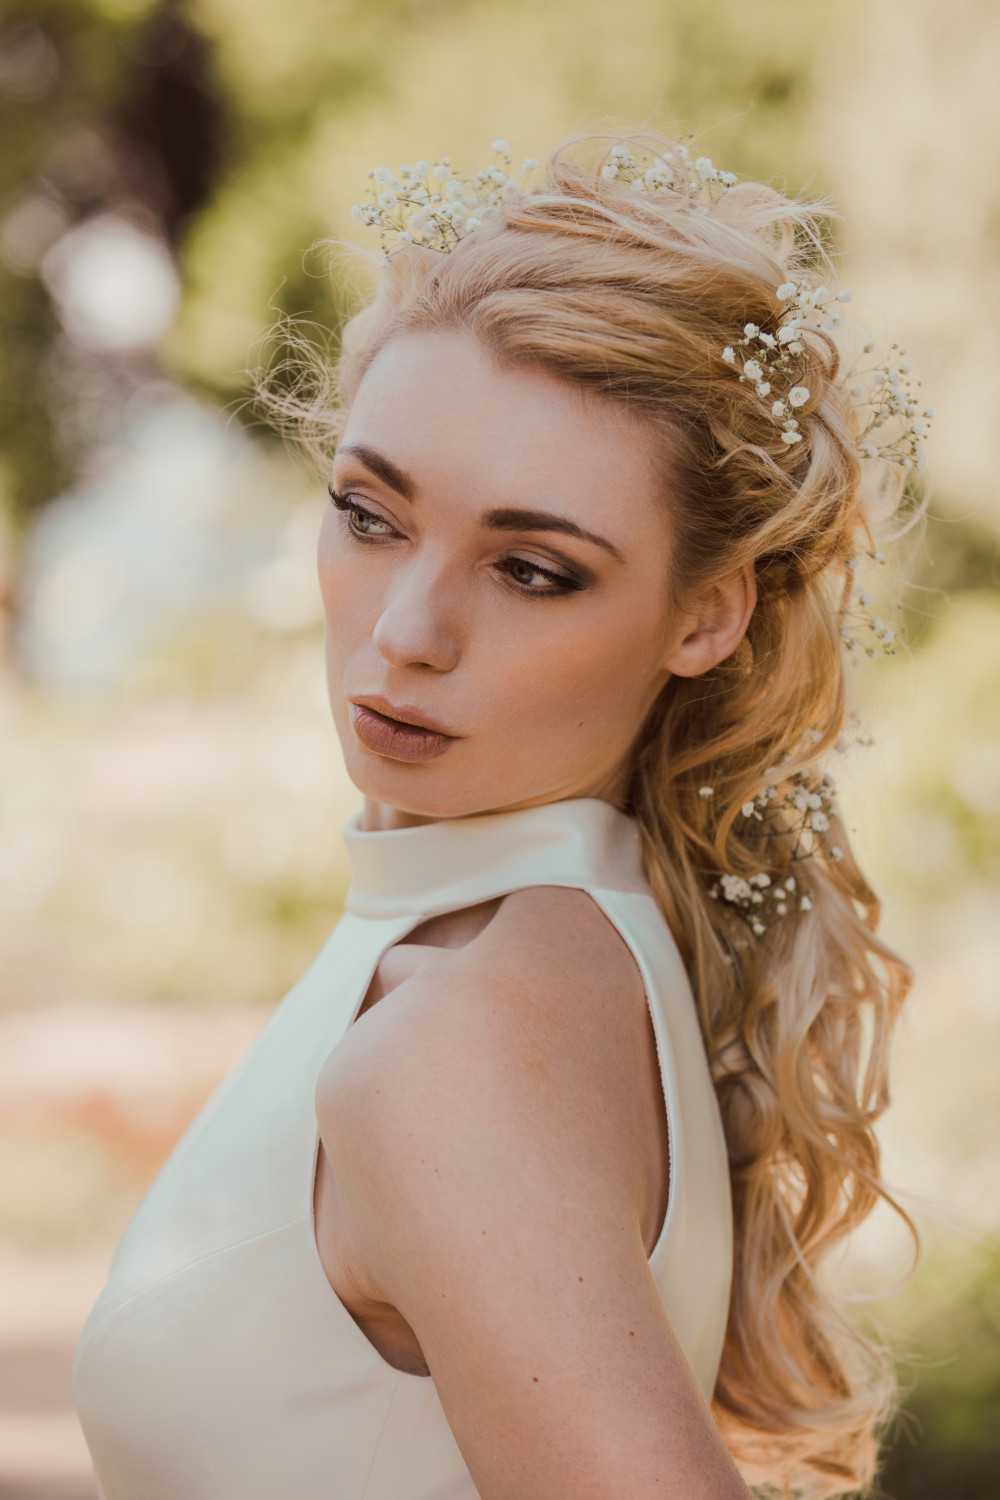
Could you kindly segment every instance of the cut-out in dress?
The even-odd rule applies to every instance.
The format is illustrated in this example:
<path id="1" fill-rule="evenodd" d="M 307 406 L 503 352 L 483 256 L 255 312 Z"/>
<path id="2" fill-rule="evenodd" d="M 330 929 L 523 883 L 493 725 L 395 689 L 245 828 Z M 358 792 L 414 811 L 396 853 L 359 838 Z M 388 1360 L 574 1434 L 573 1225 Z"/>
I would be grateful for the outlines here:
<path id="1" fill-rule="evenodd" d="M 678 953 L 642 873 L 634 821 L 600 800 L 576 799 L 525 810 L 380 832 L 360 832 L 355 818 L 344 832 L 353 875 L 345 914 L 321 952 L 181 1139 L 124 1233 L 109 1280 L 80 1337 L 74 1393 L 104 1500 L 476 1500 L 477 1492 L 447 1421 L 432 1378 L 396 1370 L 381 1357 L 330 1288 L 314 1239 L 313 1187 L 318 1141 L 313 1089 L 322 1063 L 353 1021 L 383 953 L 427 918 L 540 884 L 587 891 L 629 945 L 643 977 L 656 1038 L 668 1121 L 670 1176 L 667 1212 L 649 1263 L 673 1327 L 706 1397 L 714 1387 L 727 1317 L 732 1263 L 732 1225 L 726 1147 L 688 980 Z"/>

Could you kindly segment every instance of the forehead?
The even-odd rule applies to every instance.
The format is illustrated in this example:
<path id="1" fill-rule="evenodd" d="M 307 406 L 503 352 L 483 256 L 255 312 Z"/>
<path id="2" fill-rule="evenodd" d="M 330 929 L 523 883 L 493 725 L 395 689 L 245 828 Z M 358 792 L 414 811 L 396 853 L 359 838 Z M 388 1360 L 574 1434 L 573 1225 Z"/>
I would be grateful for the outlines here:
<path id="1" fill-rule="evenodd" d="M 664 522 L 663 477 L 652 436 L 621 407 L 541 371 L 503 367 L 467 332 L 408 333 L 389 342 L 377 355 L 354 396 L 341 444 L 362 444 L 376 449 L 413 478 L 418 494 L 429 488 L 448 491 L 475 478 L 476 492 L 491 504 L 546 500 L 585 511 L 590 523 L 600 518 L 608 528 L 626 501 L 633 525 L 640 515 L 653 527 Z"/>

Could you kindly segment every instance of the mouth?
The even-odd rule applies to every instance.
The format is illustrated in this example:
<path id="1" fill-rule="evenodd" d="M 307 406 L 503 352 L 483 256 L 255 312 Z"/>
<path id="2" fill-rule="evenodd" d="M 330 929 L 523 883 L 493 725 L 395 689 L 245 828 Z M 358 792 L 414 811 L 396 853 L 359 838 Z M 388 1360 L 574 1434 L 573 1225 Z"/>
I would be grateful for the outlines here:
<path id="1" fill-rule="evenodd" d="M 350 711 L 353 730 L 361 744 L 373 753 L 386 758 L 413 763 L 432 759 L 442 754 L 461 737 L 450 733 L 411 705 L 392 705 L 386 700 L 375 696 L 350 700 Z"/>

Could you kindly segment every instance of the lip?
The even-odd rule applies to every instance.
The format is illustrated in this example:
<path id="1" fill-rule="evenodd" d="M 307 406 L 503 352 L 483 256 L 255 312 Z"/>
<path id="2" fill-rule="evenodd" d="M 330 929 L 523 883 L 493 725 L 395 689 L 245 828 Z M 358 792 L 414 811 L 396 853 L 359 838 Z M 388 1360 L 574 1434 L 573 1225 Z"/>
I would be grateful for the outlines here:
<path id="1" fill-rule="evenodd" d="M 377 755 L 400 761 L 413 763 L 432 759 L 442 754 L 460 737 L 449 732 L 420 710 L 410 705 L 396 705 L 379 696 L 364 696 L 350 700 L 351 721 L 356 736 L 364 747 Z"/>

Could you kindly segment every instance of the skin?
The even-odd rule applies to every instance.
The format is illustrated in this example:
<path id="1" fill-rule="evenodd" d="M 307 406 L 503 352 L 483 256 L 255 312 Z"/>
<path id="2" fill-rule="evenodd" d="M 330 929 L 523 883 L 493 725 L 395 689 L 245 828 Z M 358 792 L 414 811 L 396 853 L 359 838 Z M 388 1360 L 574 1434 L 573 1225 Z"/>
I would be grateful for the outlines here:
<path id="1" fill-rule="evenodd" d="M 583 892 L 537 887 L 426 923 L 384 956 L 357 1019 L 323 1067 L 316 1098 L 322 1143 L 316 1181 L 316 1243 L 331 1286 L 384 1360 L 412 1374 L 430 1373 L 482 1500 L 634 1500 L 671 1495 L 718 1500 L 747 1496 L 672 1331 L 647 1263 L 667 1204 L 667 1136 L 658 1064 L 642 982 L 626 944 Z M 343 508 L 329 507 L 319 543 L 330 699 L 350 776 L 366 796 L 365 827 L 379 829 L 579 797 L 619 797 L 631 745 L 670 674 L 699 675 L 736 649 L 756 600 L 748 573 L 730 574 L 681 611 L 664 592 L 671 542 L 664 478 L 650 436 L 624 412 L 539 372 L 501 369 L 467 333 L 437 332 L 401 336 L 380 352 L 356 392 L 332 477 Z M 361 696 L 407 707 L 455 736 L 437 759 L 408 763 L 365 748 L 352 725 L 351 702 Z M 553 514 L 578 534 L 516 522 L 510 511 Z"/>

